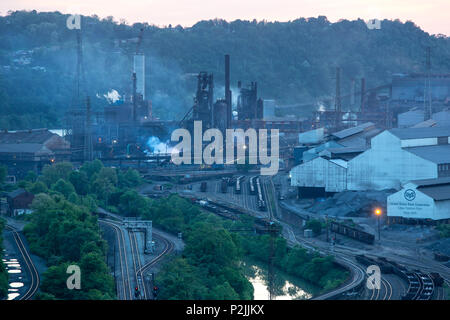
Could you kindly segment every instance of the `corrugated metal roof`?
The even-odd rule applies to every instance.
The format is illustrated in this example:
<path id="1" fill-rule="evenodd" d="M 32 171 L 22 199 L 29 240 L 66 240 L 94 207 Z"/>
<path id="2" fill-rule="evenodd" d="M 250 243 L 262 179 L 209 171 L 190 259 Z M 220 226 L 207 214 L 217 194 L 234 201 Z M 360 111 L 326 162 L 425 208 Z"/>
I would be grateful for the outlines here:
<path id="1" fill-rule="evenodd" d="M 448 184 L 444 185 L 430 186 L 417 188 L 419 191 L 429 196 L 435 200 L 450 200 L 450 184 Z"/>
<path id="2" fill-rule="evenodd" d="M 344 168 L 347 168 L 348 166 L 348 162 L 344 160 L 340 159 L 330 159 L 329 161 L 334 163 Z"/>
<path id="3" fill-rule="evenodd" d="M 426 146 L 418 147 L 404 148 L 404 150 L 412 153 L 422 158 L 433 162 L 437 164 L 443 164 L 450 163 L 450 145 L 436 145 L 432 146 Z"/>
<path id="4" fill-rule="evenodd" d="M 402 129 L 398 128 L 390 129 L 389 132 L 393 134 L 399 138 L 403 140 L 408 139 L 413 139 L 430 138 L 437 137 L 450 136 L 450 126 L 448 127 L 437 127 L 415 128 L 408 128 Z"/>
<path id="5" fill-rule="evenodd" d="M 425 186 L 438 185 L 446 184 L 450 184 L 450 177 L 440 177 L 442 178 L 428 179 L 417 180 L 411 181 L 412 183 L 419 187 Z"/>
<path id="6" fill-rule="evenodd" d="M 45 147 L 44 145 L 36 143 L 1 143 L 0 146 L 0 153 L 26 153 L 47 154 L 52 154 L 52 151 Z"/>
<path id="7" fill-rule="evenodd" d="M 359 147 L 366 146 L 368 141 L 375 136 L 384 130 L 377 128 L 373 128 L 368 130 L 367 130 L 340 140 L 338 142 L 344 146 L 347 147 Z"/>
<path id="8" fill-rule="evenodd" d="M 35 129 L 31 130 L 9 131 L 0 131 L 0 143 L 3 144 L 31 143 L 38 144 L 43 144 L 53 136 L 56 135 L 47 129 Z"/>
<path id="9" fill-rule="evenodd" d="M 22 188 L 18 188 L 20 189 L 17 189 L 8 193 L 7 194 L 8 197 L 13 198 L 17 197 L 19 195 L 28 192 Z"/>
<path id="10" fill-rule="evenodd" d="M 367 122 L 358 126 L 353 127 L 336 132 L 331 134 L 331 135 L 336 137 L 340 139 L 342 139 L 361 132 L 370 127 L 374 126 L 375 125 L 371 122 Z"/>
<path id="11" fill-rule="evenodd" d="M 355 153 L 361 153 L 367 150 L 369 148 L 365 147 L 343 147 L 341 148 L 332 148 L 326 149 L 330 152 L 334 154 L 338 154 Z"/>
<path id="12" fill-rule="evenodd" d="M 431 119 L 418 123 L 411 127 L 412 128 L 417 128 L 432 127 L 436 126 L 437 122 L 435 120 Z"/>
<path id="13" fill-rule="evenodd" d="M 435 200 L 450 200 L 450 177 L 441 177 L 443 178 L 427 179 L 410 181 L 417 186 L 417 190 L 429 196 Z"/>

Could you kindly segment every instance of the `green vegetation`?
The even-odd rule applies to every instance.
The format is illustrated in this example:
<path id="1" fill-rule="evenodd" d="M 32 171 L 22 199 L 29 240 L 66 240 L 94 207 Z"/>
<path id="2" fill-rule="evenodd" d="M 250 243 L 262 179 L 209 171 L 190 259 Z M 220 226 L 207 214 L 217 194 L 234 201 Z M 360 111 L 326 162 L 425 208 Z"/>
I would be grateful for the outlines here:
<path id="1" fill-rule="evenodd" d="M 30 174 L 20 184 L 36 195 L 32 205 L 33 213 L 27 217 L 28 223 L 23 230 L 29 242 L 31 251 L 45 259 L 49 267 L 43 275 L 41 286 L 41 293 L 37 298 L 44 299 L 115 299 L 115 286 L 108 267 L 105 262 L 106 242 L 102 240 L 96 216 L 91 214 L 96 211 L 97 205 L 108 205 L 115 193 L 119 192 L 119 187 L 125 187 L 139 183 L 139 174 L 130 170 L 124 173 L 111 168 L 105 168 L 99 160 L 86 163 L 78 170 L 74 170 L 72 164 L 67 162 L 57 163 L 44 167 L 42 175 L 37 177 Z M 82 290 L 70 290 L 66 288 L 67 272 L 67 267 L 72 264 L 78 265 L 82 271 L 81 282 Z"/>
<path id="2" fill-rule="evenodd" d="M 444 283 L 444 291 L 446 295 L 446 300 L 450 300 L 450 288 L 448 284 Z"/>
<path id="3" fill-rule="evenodd" d="M 449 72 L 450 39 L 443 36 L 431 36 L 410 22 L 383 20 L 381 30 L 368 30 L 364 21 L 360 20 L 331 23 L 323 15 L 316 18 L 301 18 L 288 22 L 247 21 L 239 20 L 228 22 L 221 20 L 200 21 L 190 28 L 178 26 L 161 28 L 153 25 L 137 23 L 131 26 L 122 21 L 118 23 L 111 17 L 101 19 L 94 15 L 82 19 L 83 29 L 84 59 L 89 95 L 95 97 L 115 88 L 120 94 L 129 92 L 130 74 L 123 70 L 128 70 L 130 53 L 134 52 L 136 43 L 128 40 L 138 37 L 140 28 L 145 28 L 141 49 L 148 56 L 149 97 L 152 101 L 155 116 L 165 119 L 180 119 L 192 105 L 191 97 L 195 90 L 195 79 L 182 75 L 204 70 L 214 73 L 217 88 L 224 85 L 223 54 L 231 54 L 231 74 L 233 87 L 239 79 L 245 84 L 251 81 L 258 81 L 258 93 L 265 99 L 275 99 L 283 104 L 305 104 L 301 107 L 292 108 L 291 113 L 304 115 L 316 107 L 318 101 L 324 101 L 325 107 L 332 107 L 334 91 L 334 67 L 342 66 L 341 84 L 343 95 L 350 93 L 351 79 L 367 78 L 367 89 L 388 83 L 393 73 L 425 72 L 424 56 L 427 45 L 432 48 L 433 63 L 431 72 Z M 0 51 L 0 128 L 56 127 L 61 125 L 62 116 L 70 104 L 74 89 L 73 81 L 76 65 L 76 32 L 65 28 L 67 16 L 56 12 L 16 11 L 0 17 L 0 40 L 2 44 Z M 103 98 L 92 98 L 92 106 L 95 111 L 107 102 Z"/>
<path id="4" fill-rule="evenodd" d="M 0 184 L 1 186 L 4 182 L 7 175 L 7 167 L 2 165 L 0 165 Z"/>
<path id="5" fill-rule="evenodd" d="M 274 239 L 273 260 L 275 266 L 289 274 L 310 282 L 315 285 L 319 286 L 325 291 L 336 287 L 343 283 L 348 278 L 348 272 L 344 270 L 334 263 L 334 256 L 328 256 L 322 257 L 316 253 L 308 253 L 306 249 L 299 247 L 288 249 L 285 238 L 278 236 Z M 270 235 L 263 235 L 261 236 L 246 236 L 240 241 L 245 251 L 245 255 L 251 258 L 267 263 L 270 250 Z"/>
<path id="6" fill-rule="evenodd" d="M 24 231 L 32 252 L 44 258 L 49 266 L 43 275 L 43 279 L 41 285 L 42 299 L 74 299 L 78 300 L 89 299 L 113 299 L 115 295 L 114 283 L 105 262 L 106 242 L 102 240 L 96 217 L 91 212 L 87 206 L 74 204 L 57 193 L 51 194 L 51 189 L 49 194 L 41 193 L 36 196 L 32 204 L 33 213 L 28 217 L 29 223 L 25 226 Z M 68 266 L 73 264 L 79 266 L 81 270 L 81 290 L 70 290 L 65 286 L 68 275 L 66 271 Z"/>
<path id="7" fill-rule="evenodd" d="M 438 231 L 439 229 L 441 238 L 450 238 L 450 224 L 439 224 L 437 227 L 437 229 Z"/>
<path id="8" fill-rule="evenodd" d="M 8 280 L 8 274 L 4 264 L 2 260 L 3 256 L 3 240 L 2 233 L 5 226 L 5 220 L 4 220 L 0 218 L 0 300 L 5 298 L 7 295 L 9 285 Z"/>
<path id="9" fill-rule="evenodd" d="M 322 224 L 320 220 L 316 219 L 311 219 L 307 221 L 304 228 L 307 229 L 311 229 L 315 235 L 320 235 L 322 230 Z"/>
<path id="10" fill-rule="evenodd" d="M 253 230 L 254 218 L 244 215 L 240 221 L 226 220 L 200 210 L 198 206 L 176 195 L 161 199 L 150 199 L 141 195 L 132 188 L 142 183 L 138 172 L 130 169 L 124 172 L 116 169 L 104 167 L 99 160 L 86 163 L 77 170 L 69 163 L 58 163 L 45 167 L 41 176 L 29 178 L 20 182 L 36 195 L 32 205 L 34 212 L 26 218 L 30 221 L 24 230 L 33 252 L 45 258 L 49 266 L 43 277 L 39 299 L 114 299 L 114 284 L 105 261 L 106 243 L 101 239 L 100 232 L 94 212 L 98 205 L 125 216 L 134 216 L 152 220 L 154 225 L 174 234 L 181 232 L 185 243 L 183 254 L 174 258 L 164 265 L 157 277 L 157 282 L 160 288 L 159 299 L 253 299 L 253 287 L 245 277 L 242 262 L 247 257 L 266 263 L 270 246 L 270 237 L 266 235 L 256 235 L 252 232 L 235 232 L 236 229 Z M 332 257 L 320 257 L 301 248 L 288 249 L 284 238 L 276 235 L 274 250 L 274 263 L 277 268 L 291 275 L 308 281 L 326 290 L 337 286 L 347 278 L 347 273 L 336 266 Z M 82 290 L 68 290 L 64 284 L 67 278 L 66 269 L 69 264 L 78 264 L 82 271 Z"/>
<path id="11" fill-rule="evenodd" d="M 142 215 L 147 207 L 147 200 L 129 188 L 140 184 L 140 177 L 138 172 L 130 169 L 125 172 L 111 168 L 104 167 L 100 161 L 96 160 L 91 162 L 87 162 L 76 171 L 71 163 L 63 162 L 45 166 L 41 175 L 37 177 L 31 174 L 18 184 L 35 194 L 35 198 L 32 204 L 33 213 L 27 217 L 28 223 L 24 229 L 24 233 L 29 241 L 31 251 L 45 259 L 49 267 L 43 276 L 40 299 L 115 299 L 114 283 L 105 260 L 107 246 L 106 241 L 102 240 L 96 216 L 91 213 L 96 211 L 98 205 L 106 207 L 111 207 L 133 215 Z M 66 286 L 67 274 L 67 267 L 72 264 L 78 265 L 82 273 L 82 290 L 68 290 Z"/>
<path id="12" fill-rule="evenodd" d="M 172 194 L 169 198 L 154 200 L 143 217 L 152 220 L 155 225 L 173 233 L 182 232 L 185 243 L 185 248 L 181 257 L 177 257 L 165 265 L 157 277 L 157 282 L 161 290 L 159 294 L 159 299 L 243 299 L 247 300 L 253 298 L 253 287 L 243 274 L 240 263 L 243 253 L 237 240 L 236 235 L 226 230 L 221 219 L 208 213 L 203 213 L 195 206 L 185 199 Z"/>
<path id="13" fill-rule="evenodd" d="M 161 293 L 163 298 L 184 299 L 223 299 L 211 294 L 213 290 L 210 285 L 208 290 L 201 285 L 206 279 L 197 281 L 199 287 L 192 290 L 182 287 L 192 282 L 188 279 L 181 280 L 183 273 L 179 271 L 186 268 L 186 275 L 194 278 L 203 279 L 207 276 L 217 278 L 210 270 L 219 270 L 228 268 L 226 263 L 221 269 L 217 262 L 224 258 L 216 255 L 223 254 L 231 263 L 233 260 L 238 271 L 237 263 L 245 256 L 266 263 L 270 250 L 270 235 L 255 235 L 251 233 L 241 233 L 226 231 L 235 229 L 252 230 L 254 219 L 250 217 L 243 217 L 241 221 L 235 222 L 219 218 L 211 214 L 199 212 L 198 208 L 177 196 L 173 195 L 166 199 L 154 200 L 144 217 L 153 221 L 154 225 L 174 233 L 183 232 L 186 244 L 186 248 L 182 258 L 178 258 L 173 262 L 168 264 L 159 275 L 162 289 Z M 305 280 L 326 290 L 334 288 L 343 283 L 348 278 L 348 272 L 337 266 L 332 256 L 322 257 L 314 253 L 308 253 L 305 249 L 298 247 L 289 250 L 284 238 L 277 236 L 274 242 L 274 265 L 289 274 Z M 224 290 L 230 293 L 226 297 L 236 297 L 231 289 Z M 239 294 L 234 285 L 230 284 L 234 291 Z M 227 241 L 231 237 L 233 245 Z M 216 284 L 215 280 L 209 280 L 211 283 Z M 197 268 L 201 270 L 200 274 L 196 272 Z"/>

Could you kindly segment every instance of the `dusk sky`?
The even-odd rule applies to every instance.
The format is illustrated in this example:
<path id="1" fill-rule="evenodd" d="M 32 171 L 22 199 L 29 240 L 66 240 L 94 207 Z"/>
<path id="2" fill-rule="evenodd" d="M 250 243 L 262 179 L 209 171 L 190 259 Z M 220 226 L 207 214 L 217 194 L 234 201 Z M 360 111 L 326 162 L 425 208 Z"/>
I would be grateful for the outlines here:
<path id="1" fill-rule="evenodd" d="M 343 19 L 353 20 L 359 18 L 365 19 L 374 18 L 399 19 L 403 22 L 410 20 L 431 34 L 441 34 L 450 35 L 450 0 L 363 0 L 248 0 L 125 0 L 92 0 L 88 1 L 72 0 L 2 0 L 0 4 L 0 15 L 6 15 L 9 10 L 59 11 L 65 13 L 81 13 L 86 15 L 96 14 L 101 17 L 112 16 L 118 21 L 124 18 L 128 23 L 139 22 L 145 22 L 162 26 L 171 24 L 176 25 L 190 26 L 200 20 L 220 18 L 230 21 L 237 19 L 248 20 L 288 21 L 301 17 L 315 17 L 323 15 L 333 22 Z"/>

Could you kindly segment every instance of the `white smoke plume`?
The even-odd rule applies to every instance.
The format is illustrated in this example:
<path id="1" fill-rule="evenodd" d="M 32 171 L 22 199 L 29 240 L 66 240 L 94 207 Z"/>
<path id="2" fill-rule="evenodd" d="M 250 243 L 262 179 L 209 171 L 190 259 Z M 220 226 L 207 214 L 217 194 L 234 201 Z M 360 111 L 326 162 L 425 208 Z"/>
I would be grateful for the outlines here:
<path id="1" fill-rule="evenodd" d="M 109 103 L 114 103 L 120 99 L 121 97 L 119 93 L 114 89 L 113 89 L 107 93 L 102 96 L 105 97 Z"/>

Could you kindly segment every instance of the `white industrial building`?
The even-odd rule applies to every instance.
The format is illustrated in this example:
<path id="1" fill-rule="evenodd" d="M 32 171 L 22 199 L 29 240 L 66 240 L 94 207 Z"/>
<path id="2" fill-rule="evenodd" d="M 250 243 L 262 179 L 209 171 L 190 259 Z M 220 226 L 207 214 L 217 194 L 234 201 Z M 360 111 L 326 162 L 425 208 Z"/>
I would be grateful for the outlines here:
<path id="1" fill-rule="evenodd" d="M 398 114 L 397 118 L 398 124 L 398 128 L 419 127 L 446 126 L 450 126 L 450 111 L 447 109 L 432 114 L 431 119 L 426 119 L 426 114 L 423 108 L 414 108 L 406 112 Z"/>
<path id="2" fill-rule="evenodd" d="M 432 222 L 436 221 L 450 223 L 450 177 L 434 179 L 413 181 L 404 185 L 401 190 L 389 196 L 387 200 L 387 214 L 389 223 L 398 223 L 426 221 Z"/>
<path id="3" fill-rule="evenodd" d="M 313 192 L 318 195 L 323 195 L 328 192 L 340 192 L 346 190 L 347 162 L 340 159 L 326 159 L 322 157 L 318 157 L 295 167 L 291 171 L 291 185 L 299 187 L 299 194 L 303 196 L 308 196 Z"/>
<path id="4" fill-rule="evenodd" d="M 323 128 L 310 131 L 299 135 L 299 142 L 305 145 L 313 145 L 308 149 L 302 152 L 301 160 L 302 163 L 294 167 L 291 171 L 291 185 L 298 187 L 299 195 L 305 197 L 324 196 L 328 193 L 345 191 L 347 187 L 347 165 L 348 161 L 368 149 L 370 145 L 370 138 L 378 134 L 381 130 L 375 127 L 373 123 L 368 122 L 355 127 L 350 128 L 339 131 L 326 136 Z"/>
<path id="5" fill-rule="evenodd" d="M 291 185 L 299 188 L 299 193 L 307 193 L 308 188 L 323 188 L 323 193 L 350 190 L 358 191 L 371 190 L 401 189 L 402 185 L 411 181 L 425 179 L 433 179 L 450 176 L 450 127 L 426 127 L 422 128 L 392 129 L 384 131 L 371 139 L 370 146 L 366 151 L 364 147 L 325 148 L 316 153 L 315 158 L 306 160 L 291 170 Z"/>
<path id="6" fill-rule="evenodd" d="M 400 189 L 402 185 L 412 180 L 433 179 L 449 175 L 450 161 L 450 127 L 433 127 L 429 128 L 415 128 L 387 130 L 373 138 L 370 149 L 352 159 L 348 162 L 347 179 L 347 190 L 369 190 Z"/>

